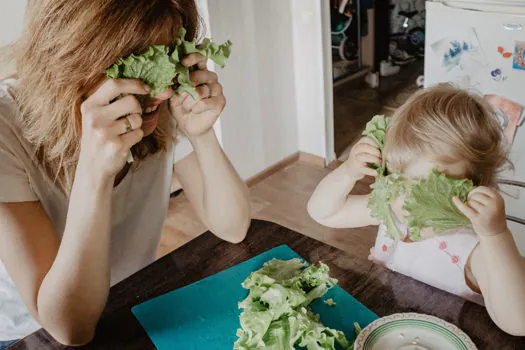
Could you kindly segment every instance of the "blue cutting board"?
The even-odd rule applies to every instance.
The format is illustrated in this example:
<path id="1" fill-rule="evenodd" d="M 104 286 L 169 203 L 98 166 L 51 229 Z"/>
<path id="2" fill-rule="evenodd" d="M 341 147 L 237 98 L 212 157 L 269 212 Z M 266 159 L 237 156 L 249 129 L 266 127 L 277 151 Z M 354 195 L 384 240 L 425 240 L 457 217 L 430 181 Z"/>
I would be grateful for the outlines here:
<path id="1" fill-rule="evenodd" d="M 242 263 L 190 285 L 168 293 L 131 308 L 133 313 L 145 330 L 158 350 L 190 349 L 223 350 L 231 350 L 236 339 L 236 330 L 240 327 L 239 316 L 242 310 L 238 309 L 238 303 L 244 299 L 249 292 L 240 285 L 252 272 L 259 269 L 266 262 L 274 258 L 285 260 L 301 257 L 286 245 L 281 245 Z M 377 318 L 375 314 L 338 286 L 329 291 L 323 298 L 315 301 L 311 304 L 313 312 L 320 314 L 320 320 L 324 325 L 343 331 L 349 340 L 355 339 L 354 322 L 358 322 L 363 328 Z M 322 302 L 331 297 L 337 304 L 334 308 Z"/>

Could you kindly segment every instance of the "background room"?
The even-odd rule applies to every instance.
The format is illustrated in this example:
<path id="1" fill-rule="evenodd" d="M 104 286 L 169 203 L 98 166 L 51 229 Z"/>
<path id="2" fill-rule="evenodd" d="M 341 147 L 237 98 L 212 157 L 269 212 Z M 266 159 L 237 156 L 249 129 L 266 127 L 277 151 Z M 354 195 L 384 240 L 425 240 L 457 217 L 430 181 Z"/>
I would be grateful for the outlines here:
<path id="1" fill-rule="evenodd" d="M 453 1 L 449 2 L 416 0 L 362 1 L 274 0 L 198 0 L 198 5 L 208 34 L 219 42 L 230 39 L 234 44 L 230 63 L 223 70 L 210 64 L 220 75 L 228 102 L 226 109 L 216 125 L 216 131 L 226 152 L 241 175 L 251 187 L 254 216 L 275 221 L 308 235 L 343 247 L 359 235 L 351 230 L 333 230 L 322 227 L 311 220 L 305 210 L 306 202 L 318 181 L 329 171 L 345 160 L 352 145 L 359 137 L 367 121 L 377 114 L 391 115 L 410 95 L 424 85 L 429 86 L 442 81 L 458 82 L 482 91 L 496 106 L 502 123 L 507 123 L 507 134 L 513 143 L 512 155 L 517 171 L 506 173 L 504 177 L 508 216 L 514 231 L 522 231 L 523 220 L 521 187 L 525 170 L 525 138 L 519 126 L 523 123 L 523 94 L 520 94 L 524 71 L 518 61 L 524 24 L 523 8 L 510 1 Z M 204 231 L 204 226 L 197 220 L 182 194 L 172 199 L 159 254 L 163 255 Z M 10 43 L 17 38 L 22 27 L 25 1 L 4 1 L 1 5 L 9 10 L 0 12 L 0 53 L 5 57 Z M 450 49 L 447 45 L 455 40 L 468 43 L 478 53 L 466 52 L 458 62 L 443 68 L 442 51 Z M 0 67 L 4 76 L 13 71 L 13 63 L 8 61 Z M 522 253 L 525 254 L 525 237 L 521 234 L 516 236 Z M 172 192 L 176 194 L 180 187 L 174 178 Z"/>

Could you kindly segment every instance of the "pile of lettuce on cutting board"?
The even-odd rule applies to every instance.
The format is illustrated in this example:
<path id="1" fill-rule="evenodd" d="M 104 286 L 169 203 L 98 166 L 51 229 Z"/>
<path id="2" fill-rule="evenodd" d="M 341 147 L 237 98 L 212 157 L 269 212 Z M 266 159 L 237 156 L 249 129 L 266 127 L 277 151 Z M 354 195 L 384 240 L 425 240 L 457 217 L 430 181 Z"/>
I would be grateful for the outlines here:
<path id="1" fill-rule="evenodd" d="M 324 326 L 320 323 L 318 315 L 313 314 L 308 305 L 314 300 L 321 297 L 336 284 L 337 280 L 329 277 L 329 267 L 322 263 L 310 266 L 298 258 L 287 260 L 273 259 L 265 263 L 261 269 L 252 273 L 241 285 L 250 291 L 247 298 L 238 304 L 244 310 L 240 316 L 241 327 L 237 332 L 238 339 L 235 343 L 234 349 L 258 349 L 281 350 L 295 349 L 295 346 L 309 350 L 326 349 L 336 349 L 336 342 L 343 349 L 348 350 L 353 348 L 341 331 L 332 329 Z M 356 324 L 356 331 L 360 328 Z"/>
<path id="2" fill-rule="evenodd" d="M 371 164 L 370 167 L 377 169 L 375 183 L 371 185 L 372 191 L 368 205 L 371 211 L 371 215 L 377 218 L 386 228 L 387 234 L 394 239 L 400 239 L 402 235 L 395 221 L 389 204 L 401 195 L 406 194 L 403 209 L 406 214 L 405 218 L 410 238 L 413 242 L 421 240 L 421 227 L 431 227 L 436 234 L 462 227 L 471 227 L 471 222 L 466 216 L 462 214 L 452 201 L 453 196 L 458 196 L 464 203 L 467 199 L 469 192 L 475 188 L 471 180 L 467 179 L 453 179 L 433 168 L 426 179 L 406 180 L 398 173 L 391 173 L 387 168 L 387 163 L 383 160 L 381 165 Z M 383 150 L 385 138 L 390 119 L 378 114 L 372 120 L 368 122 L 363 135 L 370 137 L 378 144 L 379 150 Z"/>

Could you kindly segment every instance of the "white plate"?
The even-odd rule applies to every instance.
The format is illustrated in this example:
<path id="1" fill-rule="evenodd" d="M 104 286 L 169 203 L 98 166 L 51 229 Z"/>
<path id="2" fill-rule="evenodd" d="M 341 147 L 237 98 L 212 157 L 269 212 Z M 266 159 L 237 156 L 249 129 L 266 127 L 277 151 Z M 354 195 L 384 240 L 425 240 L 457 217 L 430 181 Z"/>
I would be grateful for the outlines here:
<path id="1" fill-rule="evenodd" d="M 357 338 L 355 344 L 355 350 L 469 350 L 478 350 L 469 337 L 457 327 L 436 317 L 432 316 L 414 313 L 404 313 L 391 315 L 377 320 L 366 327 Z"/>

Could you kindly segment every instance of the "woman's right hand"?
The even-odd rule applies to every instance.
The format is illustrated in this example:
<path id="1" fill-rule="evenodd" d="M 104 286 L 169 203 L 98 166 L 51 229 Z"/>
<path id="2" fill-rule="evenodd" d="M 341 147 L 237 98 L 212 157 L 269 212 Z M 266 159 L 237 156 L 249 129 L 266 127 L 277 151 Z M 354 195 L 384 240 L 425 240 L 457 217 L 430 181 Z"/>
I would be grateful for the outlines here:
<path id="1" fill-rule="evenodd" d="M 78 164 L 85 169 L 96 169 L 103 178 L 108 179 L 114 178 L 119 171 L 124 167 L 131 147 L 143 139 L 142 122 L 142 108 L 139 102 L 132 94 L 144 95 L 150 93 L 150 88 L 141 81 L 132 79 L 112 79 L 106 81 L 81 104 L 82 124 L 81 151 Z M 128 95 L 111 103 L 114 99 L 123 94 Z M 128 132 L 128 121 L 132 129 Z"/>
<path id="2" fill-rule="evenodd" d="M 360 139 L 352 148 L 348 159 L 344 164 L 349 175 L 351 177 L 356 181 L 363 179 L 367 175 L 375 177 L 377 175 L 377 171 L 369 167 L 369 164 L 381 164 L 382 160 L 381 157 L 381 153 L 378 146 L 374 140 L 365 136 Z"/>

